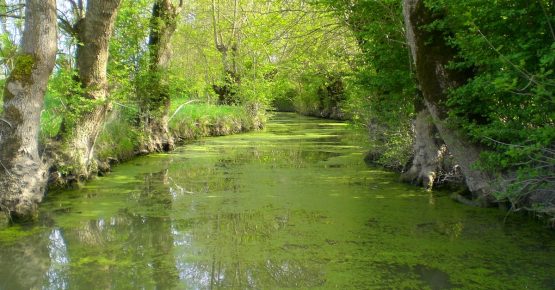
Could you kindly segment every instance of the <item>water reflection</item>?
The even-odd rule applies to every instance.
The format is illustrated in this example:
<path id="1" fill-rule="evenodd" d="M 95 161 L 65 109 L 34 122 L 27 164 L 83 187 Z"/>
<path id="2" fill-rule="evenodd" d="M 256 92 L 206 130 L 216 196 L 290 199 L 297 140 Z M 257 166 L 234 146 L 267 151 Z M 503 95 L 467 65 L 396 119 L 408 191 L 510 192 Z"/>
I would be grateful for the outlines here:
<path id="1" fill-rule="evenodd" d="M 68 278 L 69 258 L 66 243 L 62 235 L 62 233 L 59 228 L 54 228 L 49 236 L 50 242 L 48 246 L 49 250 L 49 254 L 50 264 L 49 268 L 46 274 L 48 281 L 48 285 L 45 289 L 69 289 Z"/>
<path id="2" fill-rule="evenodd" d="M 204 289 L 223 288 L 263 288 L 273 285 L 277 287 L 286 287 L 301 286 L 310 287 L 322 284 L 323 280 L 321 265 L 300 260 L 273 257 L 272 253 L 268 252 L 264 253 L 265 257 L 254 256 L 252 247 L 256 247 L 277 237 L 287 225 L 287 218 L 273 217 L 262 212 L 246 212 L 240 213 L 217 214 L 213 216 L 207 216 L 193 221 L 177 222 L 173 232 L 176 243 L 176 258 L 181 280 L 187 287 Z"/>
<path id="3" fill-rule="evenodd" d="M 16 241 L 12 241 L 8 243 L 3 243 L 0 249 L 0 272 L 2 277 L 0 280 L 0 289 L 41 289 L 44 285 L 48 286 L 48 281 L 45 274 L 49 269 L 50 263 L 48 245 L 48 234 L 44 232 L 37 232 L 37 236 L 26 236 L 18 237 Z"/>
<path id="4" fill-rule="evenodd" d="M 528 224 L 503 225 L 504 213 L 461 207 L 447 198 L 397 183 L 395 175 L 366 167 L 362 160 L 363 150 L 355 137 L 342 124 L 288 115 L 271 123 L 267 132 L 209 139 L 182 148 L 173 153 L 143 157 L 119 166 L 112 175 L 92 182 L 81 190 L 50 195 L 42 208 L 44 217 L 41 225 L 0 231 L 0 289 L 271 289 L 278 288 L 355 289 L 378 288 L 445 289 L 460 287 L 501 289 L 550 288 L 555 267 L 555 236 Z M 483 273 L 495 273 L 484 278 Z"/>

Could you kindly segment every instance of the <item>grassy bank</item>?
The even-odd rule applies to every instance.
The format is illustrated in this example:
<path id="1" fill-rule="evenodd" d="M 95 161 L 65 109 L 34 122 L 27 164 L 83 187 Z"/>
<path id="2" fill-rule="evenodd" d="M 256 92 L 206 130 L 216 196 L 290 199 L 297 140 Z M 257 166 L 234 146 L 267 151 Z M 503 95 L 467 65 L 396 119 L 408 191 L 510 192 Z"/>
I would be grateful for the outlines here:
<path id="1" fill-rule="evenodd" d="M 170 111 L 171 112 L 169 124 L 170 130 L 177 144 L 182 144 L 206 136 L 221 136 L 261 129 L 267 120 L 262 110 L 250 110 L 244 107 L 236 106 L 220 106 L 205 104 L 196 104 L 192 103 L 183 105 L 184 102 L 175 102 Z M 135 121 L 134 112 L 126 108 L 120 108 L 115 111 L 107 122 L 97 141 L 97 154 L 100 172 L 106 171 L 115 163 L 127 160 L 139 154 L 138 149 L 142 138 L 141 133 L 133 124 Z"/>
<path id="2" fill-rule="evenodd" d="M 189 103 L 172 116 L 169 123 L 171 131 L 175 139 L 184 142 L 206 136 L 220 136 L 233 134 L 255 130 L 262 128 L 266 120 L 264 115 L 260 112 L 252 111 L 246 108 L 237 106 L 218 106 L 203 104 L 194 105 Z"/>
<path id="3" fill-rule="evenodd" d="M 169 129 L 178 145 L 206 136 L 222 136 L 255 130 L 263 128 L 266 121 L 265 111 L 255 106 L 220 106 L 190 102 L 186 100 L 174 100 L 170 110 Z M 144 153 L 139 150 L 141 143 L 144 139 L 138 124 L 138 109 L 132 104 L 122 104 L 114 102 L 113 108 L 106 121 L 102 131 L 98 137 L 95 146 L 95 152 L 98 166 L 97 171 L 101 174 L 110 170 L 113 165 L 130 159 Z M 62 121 L 66 108 L 62 100 L 47 94 L 45 98 L 45 107 L 41 114 L 40 143 L 43 148 L 43 152 L 60 152 L 58 138 Z M 50 188 L 62 188 L 72 184 L 73 177 L 64 170 L 65 167 L 71 168 L 71 164 L 66 164 L 62 156 L 54 162 L 57 167 L 51 175 Z M 62 153 L 69 148 L 60 150 Z"/>

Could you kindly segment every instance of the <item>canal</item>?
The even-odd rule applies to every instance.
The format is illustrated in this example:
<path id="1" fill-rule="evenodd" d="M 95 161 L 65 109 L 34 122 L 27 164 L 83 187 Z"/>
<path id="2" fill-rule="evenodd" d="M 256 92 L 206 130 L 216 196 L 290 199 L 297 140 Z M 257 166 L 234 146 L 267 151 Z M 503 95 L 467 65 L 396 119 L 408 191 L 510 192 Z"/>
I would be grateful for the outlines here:
<path id="1" fill-rule="evenodd" d="M 0 230 L 0 289 L 311 289 L 555 289 L 555 234 L 530 219 L 513 215 L 506 218 L 506 213 L 496 209 L 473 208 L 458 204 L 450 199 L 447 192 L 429 192 L 399 182 L 396 174 L 367 166 L 363 161 L 365 150 L 364 133 L 344 123 L 280 113 L 273 117 L 264 131 L 232 136 L 207 138 L 193 142 L 170 153 L 144 156 L 118 166 L 110 175 L 89 182 L 82 189 L 51 193 L 41 207 L 40 222 L 31 226 L 14 226 Z"/>

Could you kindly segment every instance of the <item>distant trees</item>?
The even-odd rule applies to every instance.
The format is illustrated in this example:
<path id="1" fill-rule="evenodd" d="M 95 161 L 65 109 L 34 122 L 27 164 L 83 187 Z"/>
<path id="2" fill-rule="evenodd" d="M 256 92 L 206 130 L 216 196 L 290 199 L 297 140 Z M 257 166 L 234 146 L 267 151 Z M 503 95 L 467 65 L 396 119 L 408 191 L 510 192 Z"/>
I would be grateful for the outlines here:
<path id="1" fill-rule="evenodd" d="M 7 76 L 13 67 L 14 66 L 15 56 L 17 55 L 18 39 L 21 35 L 23 28 L 23 22 L 21 21 L 24 17 L 24 0 L 12 1 L 0 0 L 0 63 L 2 67 L 2 75 Z"/>
<path id="2" fill-rule="evenodd" d="M 382 0 L 378 1 L 368 0 L 351 1 L 339 0 L 321 0 L 325 4 L 332 8 L 336 14 L 343 18 L 355 37 L 361 53 L 352 55 L 353 71 L 346 77 L 349 99 L 347 107 L 354 118 L 367 127 L 370 137 L 370 152 L 369 156 L 372 161 L 393 169 L 401 170 L 409 160 L 413 137 L 412 123 L 419 110 L 415 109 L 417 94 L 416 83 L 413 75 L 409 51 L 405 39 L 405 30 L 403 26 L 402 5 L 400 1 L 394 0 Z"/>
<path id="3" fill-rule="evenodd" d="M 184 3 L 184 19 L 175 39 L 176 58 L 174 64 L 189 68 L 185 74 L 191 83 L 192 94 L 222 104 L 270 106 L 276 98 L 293 105 L 293 102 L 299 110 L 317 115 L 321 103 L 328 105 L 328 100 L 319 100 L 318 91 L 327 96 L 326 84 L 335 82 L 351 69 L 348 62 L 350 55 L 357 52 L 357 48 L 353 41 L 352 34 L 331 10 L 309 4 L 303 1 L 287 1 L 275 0 L 264 3 L 237 0 L 219 1 L 205 0 Z M 332 98 L 343 98 L 334 93 Z"/>

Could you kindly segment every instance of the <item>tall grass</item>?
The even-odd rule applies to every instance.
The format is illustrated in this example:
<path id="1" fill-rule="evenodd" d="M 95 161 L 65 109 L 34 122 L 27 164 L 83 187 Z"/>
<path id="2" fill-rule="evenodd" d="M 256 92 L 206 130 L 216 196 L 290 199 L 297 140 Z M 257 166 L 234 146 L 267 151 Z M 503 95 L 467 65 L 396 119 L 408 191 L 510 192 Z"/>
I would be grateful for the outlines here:
<path id="1" fill-rule="evenodd" d="M 134 114 L 128 110 L 116 108 L 112 113 L 109 119 L 105 123 L 103 129 L 100 134 L 95 145 L 96 147 L 96 153 L 99 160 L 104 161 L 111 159 L 120 161 L 129 159 L 135 155 L 139 146 L 140 132 L 134 124 Z"/>
<path id="2" fill-rule="evenodd" d="M 169 123 L 170 128 L 175 138 L 181 141 L 192 140 L 204 136 L 217 136 L 233 134 L 258 129 L 262 127 L 265 120 L 260 111 L 254 114 L 241 106 L 219 106 L 207 104 L 187 104 L 174 114 Z"/>

